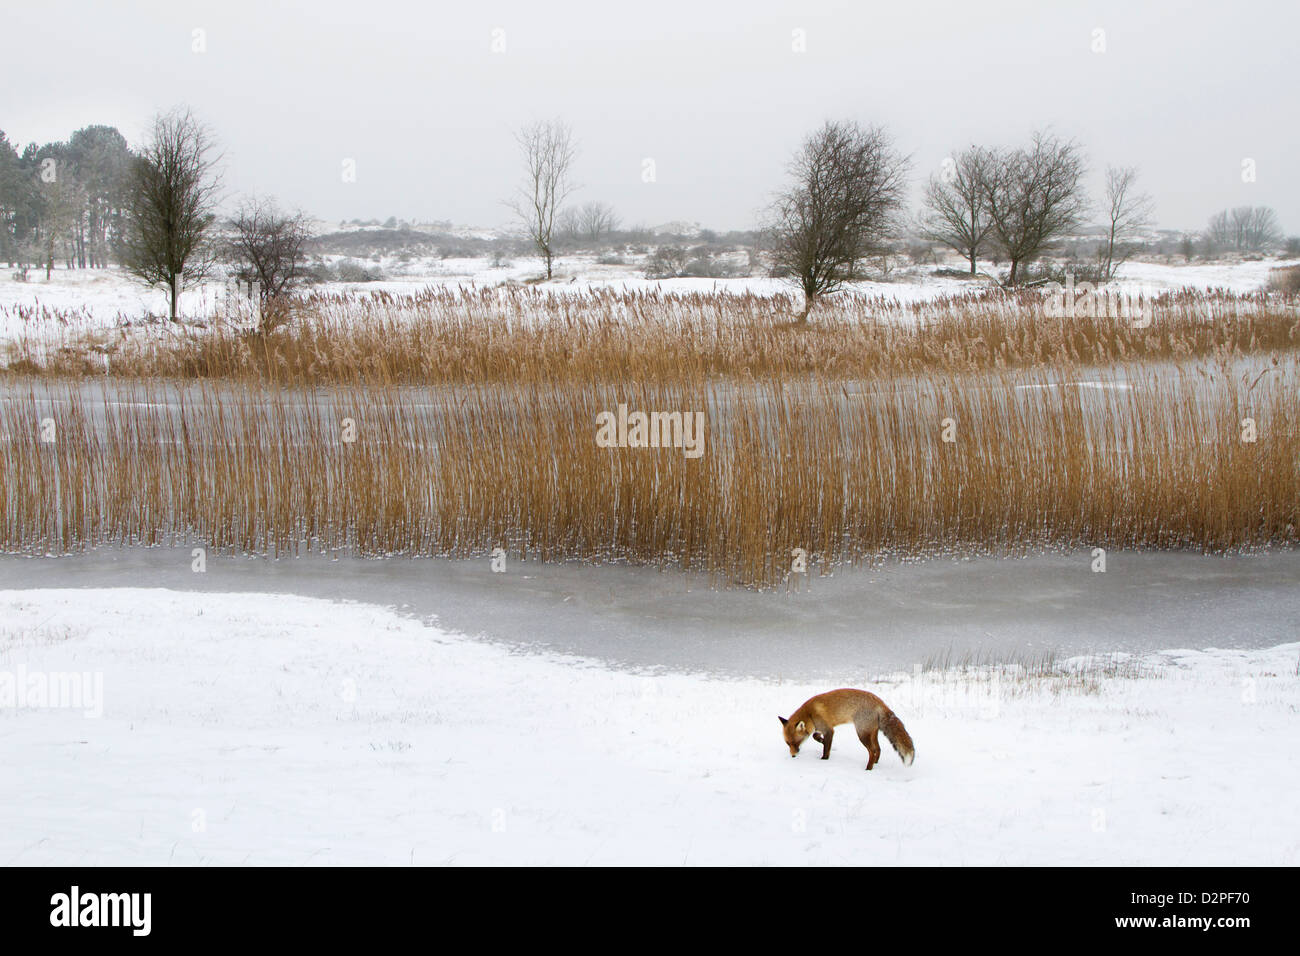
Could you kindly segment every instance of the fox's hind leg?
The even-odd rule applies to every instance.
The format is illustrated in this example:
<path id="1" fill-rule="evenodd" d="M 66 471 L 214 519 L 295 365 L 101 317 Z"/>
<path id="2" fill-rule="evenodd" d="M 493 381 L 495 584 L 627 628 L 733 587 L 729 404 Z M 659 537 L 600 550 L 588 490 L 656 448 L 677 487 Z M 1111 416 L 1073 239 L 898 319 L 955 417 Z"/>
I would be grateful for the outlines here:
<path id="1" fill-rule="evenodd" d="M 878 720 L 872 719 L 868 721 L 855 722 L 859 738 L 862 743 L 869 751 L 869 761 L 865 770 L 871 771 L 882 755 L 878 740 Z"/>

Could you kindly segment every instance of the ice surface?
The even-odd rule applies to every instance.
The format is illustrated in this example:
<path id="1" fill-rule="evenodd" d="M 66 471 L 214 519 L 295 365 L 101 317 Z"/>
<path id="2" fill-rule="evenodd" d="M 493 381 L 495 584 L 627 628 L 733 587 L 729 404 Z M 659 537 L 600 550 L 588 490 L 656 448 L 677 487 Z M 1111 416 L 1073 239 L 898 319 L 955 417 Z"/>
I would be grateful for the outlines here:
<path id="1" fill-rule="evenodd" d="M 163 587 L 177 591 L 277 593 L 387 605 L 409 616 L 515 648 L 552 650 L 596 659 L 609 666 L 700 671 L 731 677 L 860 681 L 943 657 L 1003 660 L 1121 651 L 1140 654 L 1170 648 L 1264 648 L 1300 638 L 1300 550 L 1278 550 L 1242 555 L 1109 551 L 1105 573 L 1093 572 L 1090 550 L 1012 558 L 944 558 L 838 570 L 833 576 L 797 576 L 791 587 L 763 593 L 712 585 L 706 575 L 632 567 L 508 561 L 505 574 L 492 573 L 489 559 L 332 559 L 319 555 L 274 559 L 207 554 L 206 573 L 192 572 L 190 547 L 107 549 L 54 559 L 0 556 L 0 588 Z"/>

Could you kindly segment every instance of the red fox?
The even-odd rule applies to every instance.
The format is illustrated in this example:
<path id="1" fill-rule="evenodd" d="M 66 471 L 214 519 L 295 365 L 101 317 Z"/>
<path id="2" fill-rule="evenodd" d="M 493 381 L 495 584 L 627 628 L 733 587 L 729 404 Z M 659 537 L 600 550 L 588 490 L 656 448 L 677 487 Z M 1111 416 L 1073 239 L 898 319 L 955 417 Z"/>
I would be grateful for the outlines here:
<path id="1" fill-rule="evenodd" d="M 912 764 L 915 753 L 913 743 L 902 722 L 880 698 L 868 692 L 848 688 L 835 690 L 815 696 L 804 703 L 788 718 L 780 717 L 784 738 L 792 757 L 797 756 L 801 745 L 810 734 L 816 742 L 823 745 L 822 759 L 829 759 L 834 727 L 846 723 L 853 723 L 860 740 L 869 751 L 868 772 L 879 761 L 881 752 L 877 732 L 883 732 L 906 766 Z"/>

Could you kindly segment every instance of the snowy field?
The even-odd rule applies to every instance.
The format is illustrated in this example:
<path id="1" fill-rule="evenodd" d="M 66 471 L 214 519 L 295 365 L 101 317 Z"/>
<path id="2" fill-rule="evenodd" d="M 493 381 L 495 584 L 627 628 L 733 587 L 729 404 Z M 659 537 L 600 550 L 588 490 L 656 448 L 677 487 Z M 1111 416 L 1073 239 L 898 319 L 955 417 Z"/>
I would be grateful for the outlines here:
<path id="1" fill-rule="evenodd" d="M 144 287 L 115 268 L 104 270 L 55 270 L 47 282 L 44 271 L 32 269 L 26 282 L 15 281 L 10 270 L 0 271 L 0 342 L 32 331 L 22 315 L 45 310 L 71 316 L 84 329 L 111 326 L 167 314 L 165 293 Z M 481 287 L 522 281 L 539 275 L 540 261 L 520 257 L 507 268 L 494 268 L 488 259 L 429 259 L 400 263 L 383 259 L 373 263 L 388 278 L 368 283 L 327 282 L 314 288 L 327 293 L 415 293 L 431 286 Z M 793 292 L 789 282 L 762 276 L 726 279 L 688 278 L 650 280 L 632 266 L 604 266 L 588 255 L 558 258 L 555 279 L 540 287 L 561 294 L 578 294 L 594 288 L 687 292 L 732 291 L 771 296 Z M 1295 263 L 1300 260 L 1261 260 L 1173 265 L 1132 261 L 1121 268 L 1120 281 L 1141 285 L 1150 293 L 1180 288 L 1221 289 L 1247 294 L 1266 287 L 1270 270 Z M 884 297 L 905 303 L 922 302 L 983 287 L 967 280 L 930 275 L 928 270 L 898 270 L 893 282 L 866 281 L 855 284 L 853 290 L 864 295 Z M 210 316 L 216 312 L 224 294 L 223 284 L 214 281 L 183 293 L 180 310 L 186 316 Z"/>
<path id="2" fill-rule="evenodd" d="M 643 594 L 623 595 L 615 572 L 554 567 L 519 575 L 512 601 L 489 597 L 458 563 L 445 562 L 443 585 L 418 561 L 285 570 L 244 561 L 262 584 L 244 588 L 216 562 L 201 590 L 179 590 L 189 564 L 146 548 L 116 571 L 92 560 L 4 565 L 0 594 L 0 753 L 10 772 L 0 777 L 0 863 L 15 864 L 876 864 L 1293 865 L 1300 861 L 1300 832 L 1291 821 L 1300 768 L 1292 756 L 1300 704 L 1300 643 L 1294 641 L 1294 563 L 1287 554 L 1214 561 L 1148 555 L 1123 574 L 1092 576 L 1078 556 L 978 565 L 978 577 L 955 565 L 906 566 L 825 581 L 796 598 L 698 593 L 684 577 L 653 575 Z M 826 763 L 811 743 L 791 762 L 775 721 L 813 694 L 848 683 L 876 691 L 898 712 L 917 744 L 917 763 L 905 768 L 889 747 L 873 773 L 863 773 L 867 754 L 846 727 Z M 109 326 L 164 311 L 166 301 L 115 271 L 60 271 L 21 283 L 0 275 L 0 341 L 32 333 L 27 309 L 70 311 L 79 327 Z M 946 646 L 999 653 L 1005 648 L 1124 647 L 1142 656 L 1122 658 L 1117 671 L 1080 680 L 989 667 L 940 673 L 883 673 Z M 601 287 L 778 294 L 790 287 L 770 278 L 645 280 L 637 270 L 569 258 L 546 288 L 570 295 Z M 329 292 L 415 292 L 430 285 L 498 285 L 536 275 L 537 263 L 521 258 L 502 270 L 476 259 L 387 265 L 385 282 L 325 286 Z M 1182 265 L 1128 264 L 1122 278 L 1151 287 L 1258 291 L 1280 261 Z M 857 290 L 914 302 L 971 289 L 966 281 L 912 274 Z M 186 314 L 211 315 L 222 291 L 214 284 L 186 294 Z M 287 593 L 295 573 L 320 580 L 309 593 Z M 814 665 L 832 682 L 810 682 Z"/>
<path id="3" fill-rule="evenodd" d="M 0 590 L 0 744 L 9 772 L 0 777 L 0 860 L 7 864 L 876 864 L 1294 864 L 1300 861 L 1300 835 L 1292 816 L 1300 769 L 1293 756 L 1300 693 L 1300 643 L 1265 650 L 1169 651 L 1134 661 L 1090 691 L 999 670 L 958 676 L 900 675 L 869 685 L 897 711 L 917 744 L 917 763 L 905 768 L 887 745 L 878 769 L 864 774 L 866 752 L 845 728 L 826 763 L 811 744 L 792 762 L 775 721 L 825 685 L 609 669 L 590 660 L 516 650 L 459 635 L 376 606 L 283 595 L 126 589 Z"/>

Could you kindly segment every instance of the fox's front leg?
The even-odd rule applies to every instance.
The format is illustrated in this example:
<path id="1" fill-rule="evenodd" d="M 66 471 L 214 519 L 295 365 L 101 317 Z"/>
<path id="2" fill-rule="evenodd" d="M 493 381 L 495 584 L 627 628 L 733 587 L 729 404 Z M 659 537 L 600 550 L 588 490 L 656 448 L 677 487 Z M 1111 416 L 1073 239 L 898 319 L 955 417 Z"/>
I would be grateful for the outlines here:
<path id="1" fill-rule="evenodd" d="M 829 728 L 822 734 L 814 734 L 814 739 L 823 744 L 823 753 L 821 759 L 825 760 L 829 758 L 833 737 L 833 729 Z"/>

